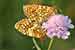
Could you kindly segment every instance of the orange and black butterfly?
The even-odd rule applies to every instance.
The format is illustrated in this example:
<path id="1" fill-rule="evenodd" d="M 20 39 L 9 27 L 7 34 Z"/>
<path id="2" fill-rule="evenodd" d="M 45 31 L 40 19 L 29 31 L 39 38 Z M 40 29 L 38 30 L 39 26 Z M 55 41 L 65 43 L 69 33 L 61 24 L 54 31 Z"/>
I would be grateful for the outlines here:
<path id="1" fill-rule="evenodd" d="M 54 15 L 58 12 L 57 11 L 54 7 L 50 6 L 46 6 L 42 5 L 33 4 L 31 5 L 24 5 L 23 7 L 24 15 L 28 17 L 26 18 L 25 18 L 19 21 L 15 24 L 15 28 L 20 32 L 25 35 L 32 37 L 40 38 L 45 36 L 46 32 L 47 31 L 43 29 L 41 23 L 42 25 L 42 22 L 46 21 L 48 17 L 49 16 Z"/>

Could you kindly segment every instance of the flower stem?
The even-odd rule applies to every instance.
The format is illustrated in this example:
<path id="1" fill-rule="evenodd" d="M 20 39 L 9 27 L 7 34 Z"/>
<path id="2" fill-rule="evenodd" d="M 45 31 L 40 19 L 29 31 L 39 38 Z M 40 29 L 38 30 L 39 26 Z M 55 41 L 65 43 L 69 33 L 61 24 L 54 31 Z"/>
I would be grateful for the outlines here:
<path id="1" fill-rule="evenodd" d="M 36 38 L 32 38 L 34 44 L 37 49 L 37 50 L 41 50 L 41 49 L 38 45 L 35 39 Z"/>
<path id="2" fill-rule="evenodd" d="M 50 50 L 53 42 L 53 38 L 52 38 L 49 43 L 48 50 Z"/>

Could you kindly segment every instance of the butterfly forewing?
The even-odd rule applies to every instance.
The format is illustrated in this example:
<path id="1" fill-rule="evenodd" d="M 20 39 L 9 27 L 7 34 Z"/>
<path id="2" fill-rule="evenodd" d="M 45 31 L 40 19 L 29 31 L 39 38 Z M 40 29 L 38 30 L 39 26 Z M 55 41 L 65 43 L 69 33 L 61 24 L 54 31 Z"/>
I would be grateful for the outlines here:
<path id="1" fill-rule="evenodd" d="M 23 7 L 24 15 L 25 15 L 33 21 L 34 19 L 34 21 L 37 20 L 37 22 L 41 23 L 46 20 L 47 20 L 48 17 L 52 15 L 55 15 L 57 13 L 57 9 L 56 11 L 55 7 L 50 6 L 46 6 L 42 5 L 33 4 L 31 5 L 24 5 Z"/>

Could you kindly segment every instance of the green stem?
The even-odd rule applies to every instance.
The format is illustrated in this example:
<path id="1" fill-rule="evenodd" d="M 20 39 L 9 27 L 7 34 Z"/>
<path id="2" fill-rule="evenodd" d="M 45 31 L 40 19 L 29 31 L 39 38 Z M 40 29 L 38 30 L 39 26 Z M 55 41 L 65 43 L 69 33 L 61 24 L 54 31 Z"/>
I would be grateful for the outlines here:
<path id="1" fill-rule="evenodd" d="M 53 39 L 51 39 L 49 43 L 48 50 L 50 50 L 53 42 Z"/>
<path id="2" fill-rule="evenodd" d="M 34 44 L 37 49 L 37 50 L 41 50 L 41 49 L 38 45 L 35 39 L 36 38 L 32 38 Z"/>

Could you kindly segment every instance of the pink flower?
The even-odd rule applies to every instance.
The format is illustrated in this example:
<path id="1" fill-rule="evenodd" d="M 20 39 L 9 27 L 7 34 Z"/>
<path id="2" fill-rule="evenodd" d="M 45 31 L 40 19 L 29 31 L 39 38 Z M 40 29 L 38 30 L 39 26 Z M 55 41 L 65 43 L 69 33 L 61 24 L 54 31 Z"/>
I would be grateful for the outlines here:
<path id="1" fill-rule="evenodd" d="M 46 35 L 51 38 L 55 37 L 55 36 L 59 38 L 66 39 L 67 39 L 70 34 L 71 33 L 67 30 L 70 29 L 74 28 L 73 24 L 71 24 L 71 19 L 68 18 L 68 16 L 63 16 L 65 15 L 56 14 L 58 15 L 51 16 L 47 19 L 49 20 L 45 22 L 42 24 L 42 27 L 46 29 L 47 31 Z"/>

